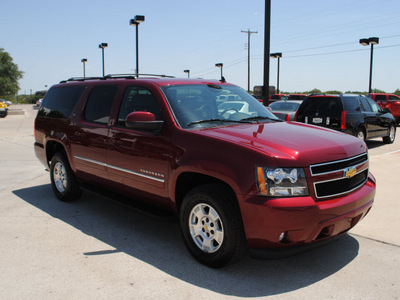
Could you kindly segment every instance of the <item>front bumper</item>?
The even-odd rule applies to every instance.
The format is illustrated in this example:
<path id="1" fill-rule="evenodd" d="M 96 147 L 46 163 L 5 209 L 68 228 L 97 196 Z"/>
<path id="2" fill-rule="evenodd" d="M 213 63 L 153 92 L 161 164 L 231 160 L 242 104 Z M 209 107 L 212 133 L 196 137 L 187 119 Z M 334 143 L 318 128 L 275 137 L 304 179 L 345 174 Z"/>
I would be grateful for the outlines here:
<path id="1" fill-rule="evenodd" d="M 333 239 L 348 231 L 364 218 L 371 208 L 374 200 L 376 183 L 372 175 L 370 174 L 367 181 L 363 186 L 347 195 L 316 202 L 312 197 L 280 198 L 276 199 L 259 197 L 250 197 L 245 199 L 241 204 L 241 209 L 246 236 L 249 248 L 262 249 L 275 249 L 284 252 L 292 248 L 308 246 L 314 244 Z"/>

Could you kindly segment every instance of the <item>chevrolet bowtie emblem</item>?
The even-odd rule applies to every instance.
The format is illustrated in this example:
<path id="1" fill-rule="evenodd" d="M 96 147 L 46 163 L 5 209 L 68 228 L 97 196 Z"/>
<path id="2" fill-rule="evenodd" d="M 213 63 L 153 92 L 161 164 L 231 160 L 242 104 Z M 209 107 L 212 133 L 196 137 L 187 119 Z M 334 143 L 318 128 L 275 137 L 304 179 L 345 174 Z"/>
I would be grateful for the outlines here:
<path id="1" fill-rule="evenodd" d="M 351 167 L 344 170 L 344 176 L 347 178 L 351 178 L 355 175 L 357 171 L 355 167 Z"/>

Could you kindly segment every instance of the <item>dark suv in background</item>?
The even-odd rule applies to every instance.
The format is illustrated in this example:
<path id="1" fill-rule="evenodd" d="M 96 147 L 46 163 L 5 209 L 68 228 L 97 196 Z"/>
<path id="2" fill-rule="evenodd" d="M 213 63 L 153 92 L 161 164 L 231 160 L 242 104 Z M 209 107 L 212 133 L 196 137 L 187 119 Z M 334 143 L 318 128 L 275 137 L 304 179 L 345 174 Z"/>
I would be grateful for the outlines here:
<path id="1" fill-rule="evenodd" d="M 371 138 L 382 137 L 384 143 L 393 143 L 395 139 L 396 129 L 396 121 L 390 113 L 389 109 L 383 109 L 375 102 L 370 98 L 361 95 L 349 94 L 344 94 L 340 95 L 316 95 L 310 96 L 301 103 L 296 115 L 296 121 L 325 127 L 341 131 L 355 136 L 365 141 Z"/>

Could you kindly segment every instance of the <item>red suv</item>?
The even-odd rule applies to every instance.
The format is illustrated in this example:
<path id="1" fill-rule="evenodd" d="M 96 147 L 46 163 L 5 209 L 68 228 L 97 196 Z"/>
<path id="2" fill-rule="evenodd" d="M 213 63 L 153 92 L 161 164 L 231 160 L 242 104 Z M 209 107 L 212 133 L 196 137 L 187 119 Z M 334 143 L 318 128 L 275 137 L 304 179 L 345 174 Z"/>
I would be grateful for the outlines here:
<path id="1" fill-rule="evenodd" d="M 35 151 L 38 158 L 49 170 L 53 191 L 60 200 L 68 201 L 80 198 L 81 187 L 89 185 L 123 194 L 133 201 L 142 201 L 177 214 L 185 245 L 196 260 L 208 266 L 219 267 L 239 259 L 250 249 L 255 252 L 285 253 L 300 250 L 303 246 L 318 245 L 346 233 L 368 213 L 373 204 L 375 192 L 375 178 L 370 174 L 367 148 L 364 142 L 352 136 L 309 125 L 281 121 L 243 89 L 228 83 L 209 80 L 119 77 L 108 76 L 97 79 L 71 79 L 51 87 L 43 100 L 35 120 Z M 233 95 L 236 101 L 229 101 L 221 95 Z"/>
<path id="2" fill-rule="evenodd" d="M 400 97 L 394 94 L 380 93 L 372 93 L 365 95 L 368 97 L 373 99 L 380 107 L 384 109 L 386 108 L 390 109 L 391 114 L 396 118 L 397 123 L 400 123 Z"/>

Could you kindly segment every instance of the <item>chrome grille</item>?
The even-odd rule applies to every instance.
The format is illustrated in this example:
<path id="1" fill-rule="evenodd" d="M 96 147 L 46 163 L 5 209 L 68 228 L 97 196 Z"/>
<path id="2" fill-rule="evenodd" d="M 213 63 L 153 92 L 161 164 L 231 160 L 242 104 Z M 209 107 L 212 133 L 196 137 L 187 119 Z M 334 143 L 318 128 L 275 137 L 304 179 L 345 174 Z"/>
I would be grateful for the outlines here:
<path id="1" fill-rule="evenodd" d="M 310 168 L 312 176 L 316 175 L 320 175 L 322 174 L 334 172 L 339 170 L 343 170 L 346 168 L 359 165 L 368 161 L 368 155 L 369 154 L 365 153 L 360 155 L 346 159 L 337 161 L 329 162 L 320 164 L 312 165 Z"/>
<path id="2" fill-rule="evenodd" d="M 364 153 L 347 159 L 336 161 L 313 165 L 309 166 L 312 176 L 317 176 L 324 175 L 325 180 L 314 182 L 314 186 L 315 194 L 318 199 L 336 196 L 351 192 L 362 186 L 368 180 L 368 154 Z M 326 180 L 326 177 L 332 174 L 335 178 Z M 336 177 L 341 173 L 341 177 Z"/>

